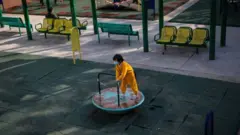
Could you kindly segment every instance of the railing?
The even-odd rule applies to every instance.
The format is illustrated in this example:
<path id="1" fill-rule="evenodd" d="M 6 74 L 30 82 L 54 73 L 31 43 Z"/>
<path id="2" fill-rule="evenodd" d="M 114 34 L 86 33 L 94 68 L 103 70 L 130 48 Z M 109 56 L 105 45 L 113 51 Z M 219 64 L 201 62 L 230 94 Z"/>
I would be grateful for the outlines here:
<path id="1" fill-rule="evenodd" d="M 98 84 L 99 95 L 101 95 L 101 83 L 100 78 L 102 75 L 115 76 L 114 74 L 104 73 L 99 73 L 98 76 L 97 80 Z M 119 90 L 120 82 L 117 82 L 117 95 L 118 103 L 118 107 L 120 107 L 120 91 Z"/>

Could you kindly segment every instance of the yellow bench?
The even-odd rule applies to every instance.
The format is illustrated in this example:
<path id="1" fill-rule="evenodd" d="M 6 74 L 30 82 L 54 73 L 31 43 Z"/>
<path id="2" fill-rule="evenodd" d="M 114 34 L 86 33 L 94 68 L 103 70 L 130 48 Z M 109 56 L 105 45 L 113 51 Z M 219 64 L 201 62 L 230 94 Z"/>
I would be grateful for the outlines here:
<path id="1" fill-rule="evenodd" d="M 64 18 L 60 19 L 53 19 L 45 18 L 43 21 L 43 23 L 38 23 L 40 24 L 35 25 L 35 28 L 38 32 L 43 33 L 45 34 L 45 38 L 47 38 L 47 34 L 55 34 L 66 35 L 68 36 L 68 40 L 70 39 L 71 31 L 72 27 L 73 29 L 72 23 L 72 19 L 68 20 Z M 88 22 L 86 21 L 85 20 L 82 24 L 78 19 L 77 21 L 77 27 L 80 33 L 81 33 L 81 30 L 86 30 L 87 28 Z"/>
<path id="2" fill-rule="evenodd" d="M 64 22 L 64 24 L 62 28 L 61 29 L 60 34 L 63 35 L 67 35 L 68 36 L 68 40 L 70 40 L 70 37 L 73 26 L 72 24 L 72 20 L 71 19 L 69 20 L 65 19 Z M 77 18 L 77 27 L 75 28 L 78 28 L 79 32 L 79 34 L 81 34 L 81 30 L 86 30 L 87 29 L 87 25 L 88 25 L 87 21 L 84 21 L 82 24 Z"/>
<path id="3" fill-rule="evenodd" d="M 209 40 L 209 33 L 208 29 L 204 28 L 197 28 L 193 30 L 189 27 L 181 27 L 177 29 L 175 26 L 164 26 L 161 31 L 161 36 L 158 34 L 154 36 L 154 39 L 157 44 L 159 44 L 164 45 L 164 49 L 163 53 L 164 55 L 164 51 L 167 49 L 167 45 L 171 45 L 181 46 L 192 47 L 196 48 L 196 52 L 198 55 L 199 51 L 199 48 L 205 48 L 207 47 L 207 43 Z"/>
<path id="4" fill-rule="evenodd" d="M 52 28 L 54 19 L 50 19 L 46 18 L 43 20 L 43 23 L 39 23 L 35 25 L 35 28 L 38 32 L 43 33 L 45 34 L 45 38 L 46 38 L 46 34 L 50 28 L 51 30 Z M 39 26 L 41 27 L 38 27 Z"/>

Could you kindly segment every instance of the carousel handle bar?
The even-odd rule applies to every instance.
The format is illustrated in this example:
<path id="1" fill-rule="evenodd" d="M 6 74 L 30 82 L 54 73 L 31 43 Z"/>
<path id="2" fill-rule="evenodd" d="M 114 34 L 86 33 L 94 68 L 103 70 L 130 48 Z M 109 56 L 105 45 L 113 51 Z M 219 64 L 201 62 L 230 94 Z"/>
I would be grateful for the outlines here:
<path id="1" fill-rule="evenodd" d="M 98 84 L 99 95 L 100 94 L 101 96 L 101 85 L 100 76 L 105 75 L 112 76 L 116 76 L 114 74 L 106 73 L 102 73 L 104 72 L 100 73 L 99 72 L 97 80 Z M 119 108 L 120 106 L 120 93 L 119 89 L 120 83 L 118 80 L 117 85 L 117 93 L 118 103 Z"/>

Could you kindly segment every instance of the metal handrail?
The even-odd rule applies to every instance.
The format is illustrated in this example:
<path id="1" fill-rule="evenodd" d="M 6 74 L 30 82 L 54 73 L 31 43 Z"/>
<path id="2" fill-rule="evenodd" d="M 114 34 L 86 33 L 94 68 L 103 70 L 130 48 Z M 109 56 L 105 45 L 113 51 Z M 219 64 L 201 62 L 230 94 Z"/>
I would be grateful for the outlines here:
<path id="1" fill-rule="evenodd" d="M 98 74 L 97 82 L 98 82 L 99 95 L 101 95 L 101 85 L 100 76 L 102 75 L 115 76 L 114 74 L 106 73 L 102 72 Z M 119 90 L 120 82 L 117 82 L 117 93 L 118 105 L 120 108 L 120 91 Z"/>

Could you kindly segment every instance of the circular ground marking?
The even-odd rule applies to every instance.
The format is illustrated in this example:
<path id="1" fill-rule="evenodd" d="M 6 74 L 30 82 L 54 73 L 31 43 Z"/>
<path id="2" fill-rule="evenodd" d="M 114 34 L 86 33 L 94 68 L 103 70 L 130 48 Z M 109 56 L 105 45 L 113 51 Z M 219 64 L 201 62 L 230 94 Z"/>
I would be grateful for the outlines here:
<path id="1" fill-rule="evenodd" d="M 92 101 L 95 106 L 100 109 L 105 111 L 112 112 L 124 112 L 129 111 L 141 105 L 144 101 L 144 95 L 139 90 L 137 97 L 138 98 L 133 98 L 133 94 L 134 95 L 131 89 L 129 87 L 127 90 L 125 95 L 124 97 L 121 93 L 120 96 L 120 106 L 118 106 L 118 103 L 117 88 L 115 87 L 111 88 L 109 88 L 102 90 L 101 91 L 101 96 L 98 92 L 93 96 Z"/>

